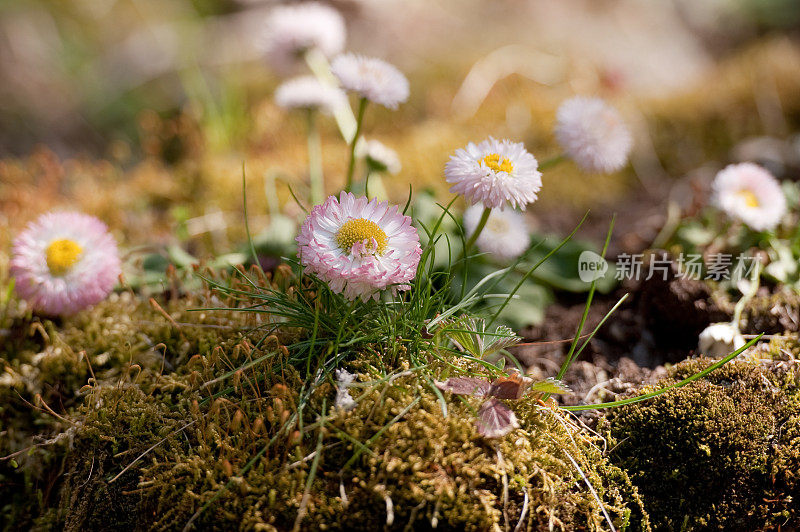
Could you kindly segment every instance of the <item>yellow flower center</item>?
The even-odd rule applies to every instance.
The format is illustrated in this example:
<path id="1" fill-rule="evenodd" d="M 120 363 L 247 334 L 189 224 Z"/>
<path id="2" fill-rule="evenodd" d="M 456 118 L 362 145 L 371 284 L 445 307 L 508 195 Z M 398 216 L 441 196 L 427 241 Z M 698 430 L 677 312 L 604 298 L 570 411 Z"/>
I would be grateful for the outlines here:
<path id="1" fill-rule="evenodd" d="M 754 208 L 760 207 L 760 203 L 756 195 L 750 190 L 745 189 L 737 192 L 737 194 L 744 200 L 747 207 Z"/>
<path id="2" fill-rule="evenodd" d="M 509 173 L 513 172 L 514 167 L 510 159 L 506 158 L 501 159 L 501 155 L 494 153 L 485 156 L 482 160 L 485 166 L 497 172 L 501 171 Z"/>
<path id="3" fill-rule="evenodd" d="M 77 261 L 83 251 L 82 247 L 75 241 L 68 239 L 59 239 L 51 242 L 45 250 L 47 266 L 52 274 L 56 276 L 61 276 L 66 274 Z"/>
<path id="4" fill-rule="evenodd" d="M 362 218 L 351 219 L 344 223 L 336 234 L 335 239 L 340 248 L 344 251 L 349 253 L 356 242 L 362 242 L 367 241 L 367 245 L 371 246 L 371 239 L 374 239 L 377 245 L 375 249 L 368 250 L 382 255 L 386 249 L 388 240 L 386 234 L 376 222 Z"/>

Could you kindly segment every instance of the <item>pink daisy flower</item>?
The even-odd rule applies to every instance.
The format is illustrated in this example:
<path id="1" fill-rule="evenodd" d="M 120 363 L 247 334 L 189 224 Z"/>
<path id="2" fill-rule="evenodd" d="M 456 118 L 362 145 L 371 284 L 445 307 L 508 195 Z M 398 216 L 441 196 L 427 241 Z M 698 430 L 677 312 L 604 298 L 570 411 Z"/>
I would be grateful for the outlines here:
<path id="1" fill-rule="evenodd" d="M 334 292 L 341 293 L 350 301 L 360 297 L 364 302 L 371 298 L 377 299 L 380 291 L 388 288 L 393 291 L 410 289 L 408 282 L 414 278 L 421 253 L 419 237 L 410 217 L 401 214 L 397 206 L 389 206 L 387 202 L 380 202 L 362 197 L 357 198 L 351 193 L 341 192 L 339 199 L 331 195 L 322 205 L 316 205 L 303 224 L 296 240 L 299 246 L 298 255 L 307 273 L 315 275 L 327 283 Z"/>
<path id="2" fill-rule="evenodd" d="M 769 171 L 753 163 L 741 163 L 727 166 L 717 174 L 712 185 L 713 193 L 713 202 L 731 217 L 740 220 L 756 231 L 766 231 L 774 229 L 780 222 L 787 211 L 787 205 L 786 198 L 778 181 Z"/>
<path id="3" fill-rule="evenodd" d="M 13 244 L 13 257 L 10 264 L 17 294 L 31 305 L 34 310 L 49 315 L 68 315 L 102 301 L 111 291 L 120 273 L 120 261 L 116 242 L 101 221 L 94 217 L 76 212 L 51 212 L 41 216 L 18 235 Z"/>
<path id="4" fill-rule="evenodd" d="M 538 170 L 538 163 L 534 156 L 527 151 L 522 143 L 515 143 L 507 140 L 499 141 L 490 137 L 479 144 L 470 143 L 463 149 L 458 149 L 445 166 L 445 174 L 447 182 L 452 183 L 451 192 L 463 195 L 470 204 L 482 203 L 485 208 L 504 208 L 507 203 L 516 208 L 524 210 L 527 204 L 535 201 L 542 184 L 541 174 Z"/>
<path id="5" fill-rule="evenodd" d="M 555 132 L 558 141 L 567 154 L 582 170 L 592 173 L 610 173 L 621 169 L 627 162 L 633 141 L 630 131 L 618 112 L 599 98 L 573 97 L 563 102 L 557 112 L 557 121 Z"/>

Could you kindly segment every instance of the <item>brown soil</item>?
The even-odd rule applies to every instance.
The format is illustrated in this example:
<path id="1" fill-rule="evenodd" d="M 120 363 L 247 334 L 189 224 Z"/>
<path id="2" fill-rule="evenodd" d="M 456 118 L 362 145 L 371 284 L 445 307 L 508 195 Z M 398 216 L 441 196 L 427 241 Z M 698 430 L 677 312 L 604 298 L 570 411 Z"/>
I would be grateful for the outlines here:
<path id="1" fill-rule="evenodd" d="M 596 294 L 587 317 L 583 335 L 588 335 L 625 293 L 629 294 L 627 300 L 607 320 L 566 373 L 564 380 L 574 393 L 561 399 L 567 405 L 614 398 L 612 394 L 621 393 L 646 382 L 653 382 L 664 375 L 664 365 L 678 362 L 694 354 L 699 333 L 711 323 L 730 319 L 729 309 L 720 307 L 712 298 L 710 288 L 704 282 L 676 277 L 676 269 L 674 263 L 665 279 L 658 274 L 647 280 L 627 281 L 611 294 Z M 607 256 L 611 262 L 621 253 L 642 253 L 648 248 L 663 223 L 664 204 L 655 196 L 666 196 L 666 191 L 660 194 L 649 194 L 640 189 L 620 204 L 591 214 L 578 236 L 602 245 L 612 214 L 617 214 L 614 233 Z M 543 325 L 529 328 L 521 332 L 529 344 L 517 349 L 515 354 L 538 379 L 554 376 L 563 362 L 584 310 L 586 294 L 560 293 L 557 302 L 548 309 Z M 552 217 L 552 230 L 565 231 L 559 220 L 565 220 L 574 213 Z"/>

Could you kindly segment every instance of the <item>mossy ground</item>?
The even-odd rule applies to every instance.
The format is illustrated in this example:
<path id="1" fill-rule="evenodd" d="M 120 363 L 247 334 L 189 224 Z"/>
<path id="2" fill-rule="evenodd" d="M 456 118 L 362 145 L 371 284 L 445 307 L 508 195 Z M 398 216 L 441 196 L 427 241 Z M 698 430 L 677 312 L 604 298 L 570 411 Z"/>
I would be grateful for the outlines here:
<path id="1" fill-rule="evenodd" d="M 702 529 L 747 530 L 796 526 L 800 517 L 800 477 L 798 471 L 800 456 L 800 368 L 794 358 L 799 351 L 796 339 L 775 339 L 767 349 L 757 351 L 762 359 L 736 360 L 691 385 L 648 401 L 610 410 L 601 421 L 600 428 L 609 438 L 611 461 L 628 472 L 639 489 L 655 528 L 666 530 Z M 709 366 L 714 361 L 698 358 L 685 361 L 672 368 L 668 378 L 655 387 L 683 379 Z M 654 387 L 646 387 L 637 393 L 651 391 Z"/>
<path id="2" fill-rule="evenodd" d="M 0 455 L 18 454 L 0 464 L 3 521 L 13 528 L 84 530 L 139 529 L 181 530 L 191 519 L 199 529 L 293 529 L 354 529 L 359 530 L 420 528 L 488 530 L 523 524 L 523 529 L 607 529 L 603 511 L 585 483 L 588 479 L 618 529 L 648 529 L 648 522 L 641 503 L 625 472 L 609 464 L 602 451 L 602 442 L 553 407 L 531 402 L 517 409 L 524 428 L 497 442 L 482 439 L 473 425 L 479 401 L 446 401 L 447 416 L 427 377 L 399 367 L 389 380 L 366 360 L 352 360 L 349 366 L 360 375 L 360 385 L 351 389 L 359 404 L 351 413 L 331 407 L 335 393 L 332 381 L 315 382 L 309 400 L 300 402 L 301 391 L 312 384 L 292 366 L 282 363 L 292 334 L 271 335 L 256 348 L 265 332 L 257 330 L 259 314 L 231 311 L 189 311 L 209 306 L 244 306 L 247 302 L 224 298 L 206 289 L 187 294 L 178 287 L 174 298 L 166 293 L 152 301 L 125 291 L 91 310 L 57 323 L 19 315 L 12 319 L 26 323 L 32 334 L 16 341 L 3 357 Z M 277 282 L 265 275 L 260 282 Z"/>
<path id="3" fill-rule="evenodd" d="M 98 392 L 98 398 L 112 406 L 82 412 L 84 425 L 74 443 L 76 451 L 67 453 L 67 481 L 62 488 L 59 509 L 53 509 L 44 519 L 70 530 L 106 528 L 107 524 L 137 529 L 180 529 L 215 495 L 221 494 L 195 521 L 198 528 L 290 530 L 303 511 L 302 529 L 358 530 L 428 528 L 451 530 L 488 530 L 517 525 L 527 498 L 527 519 L 522 520 L 527 529 L 608 529 L 599 506 L 564 453 L 570 453 L 591 481 L 618 527 L 647 528 L 641 505 L 624 472 L 607 464 L 599 448 L 568 422 L 550 419 L 562 415 L 547 409 L 532 415 L 528 429 L 494 444 L 477 437 L 466 405 L 454 406 L 445 420 L 435 396 L 410 377 L 371 389 L 352 413 L 327 411 L 324 429 L 309 418 L 301 440 L 296 427 L 287 434 L 276 434 L 269 408 L 278 417 L 291 408 L 292 394 L 280 384 L 257 398 L 249 393 L 192 410 L 199 396 L 170 405 L 161 395 L 148 396 L 136 388 Z M 159 444 L 114 484 L 107 481 L 152 444 Z M 270 441 L 274 442 L 245 474 L 239 472 Z M 318 450 L 320 457 L 314 479 L 309 476 Z"/>

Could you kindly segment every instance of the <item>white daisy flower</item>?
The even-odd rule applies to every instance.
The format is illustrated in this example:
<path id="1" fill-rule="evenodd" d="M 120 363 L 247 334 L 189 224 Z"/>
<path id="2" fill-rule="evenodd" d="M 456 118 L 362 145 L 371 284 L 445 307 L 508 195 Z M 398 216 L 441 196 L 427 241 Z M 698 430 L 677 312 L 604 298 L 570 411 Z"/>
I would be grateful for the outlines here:
<path id="1" fill-rule="evenodd" d="M 477 145 L 471 142 L 463 149 L 458 149 L 445 166 L 445 174 L 447 182 L 452 183 L 451 192 L 463 195 L 470 204 L 482 203 L 485 208 L 504 208 L 508 202 L 512 207 L 524 210 L 527 204 L 535 201 L 542 184 L 541 174 L 538 170 L 538 163 L 534 156 L 527 152 L 522 143 L 515 143 L 507 140 L 499 141 L 490 137 Z"/>
<path id="2" fill-rule="evenodd" d="M 333 8 L 314 1 L 276 7 L 267 19 L 262 47 L 269 61 L 275 69 L 283 73 L 290 71 L 295 67 L 306 51 L 315 48 L 327 57 L 331 57 L 341 52 L 344 48 L 346 37 L 346 29 L 343 17 Z"/>
<path id="3" fill-rule="evenodd" d="M 313 76 L 298 76 L 281 84 L 275 91 L 275 101 L 278 106 L 287 109 L 310 109 L 319 110 L 330 114 L 339 106 L 343 104 L 346 98 L 345 93 L 337 87 L 326 85 Z"/>
<path id="4" fill-rule="evenodd" d="M 13 246 L 13 257 L 10 264 L 16 292 L 31 305 L 34 310 L 49 315 L 68 315 L 100 302 L 111 292 L 120 273 L 120 261 L 116 242 L 101 221 L 94 217 L 76 212 L 52 212 L 43 215 L 29 225 L 15 240 Z"/>
<path id="5" fill-rule="evenodd" d="M 759 231 L 766 231 L 773 230 L 780 222 L 787 211 L 787 205 L 786 198 L 777 179 L 767 170 L 753 163 L 741 163 L 727 166 L 717 174 L 712 185 L 712 202 L 732 218 L 740 220 L 754 230 Z"/>
<path id="6" fill-rule="evenodd" d="M 703 354 L 710 357 L 724 357 L 745 345 L 745 340 L 736 326 L 731 323 L 714 323 L 709 326 L 700 333 L 699 340 L 698 351 Z"/>
<path id="7" fill-rule="evenodd" d="M 509 210 L 492 209 L 486 224 L 476 241 L 479 250 L 494 256 L 504 261 L 509 261 L 517 258 L 527 249 L 530 243 L 530 236 L 527 229 L 524 215 L 517 211 L 508 209 Z M 479 205 L 473 205 L 464 212 L 463 220 L 465 229 L 468 237 L 473 234 L 483 213 L 483 207 Z"/>
<path id="8" fill-rule="evenodd" d="M 391 174 L 397 174 L 402 168 L 401 162 L 397 153 L 392 149 L 377 140 L 368 140 L 360 139 L 356 147 L 357 154 L 361 157 L 364 157 L 368 165 L 373 171 L 382 172 L 387 172 Z"/>
<path id="9" fill-rule="evenodd" d="M 567 154 L 582 170 L 592 173 L 608 173 L 617 171 L 626 165 L 633 141 L 630 131 L 617 111 L 599 98 L 573 97 L 563 102 L 557 112 L 557 120 L 555 132 L 558 141 Z"/>
<path id="10" fill-rule="evenodd" d="M 389 206 L 387 202 L 380 202 L 342 192 L 339 198 L 331 196 L 323 204 L 315 206 L 304 222 L 298 237 L 298 255 L 307 273 L 313 274 L 327 283 L 334 292 L 341 293 L 350 301 L 360 297 L 364 302 L 371 298 L 377 299 L 381 290 L 390 289 L 394 292 L 411 288 L 409 282 L 414 279 L 421 252 L 418 233 L 412 224 L 411 218 L 402 214 L 397 206 Z"/>
<path id="11" fill-rule="evenodd" d="M 332 62 L 331 70 L 346 90 L 354 92 L 370 101 L 384 106 L 390 109 L 396 109 L 400 103 L 406 102 L 409 95 L 409 83 L 406 77 L 394 66 L 380 59 L 362 56 L 348 53 L 337 56 Z"/>

